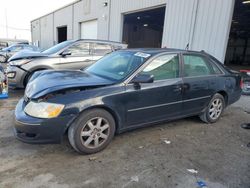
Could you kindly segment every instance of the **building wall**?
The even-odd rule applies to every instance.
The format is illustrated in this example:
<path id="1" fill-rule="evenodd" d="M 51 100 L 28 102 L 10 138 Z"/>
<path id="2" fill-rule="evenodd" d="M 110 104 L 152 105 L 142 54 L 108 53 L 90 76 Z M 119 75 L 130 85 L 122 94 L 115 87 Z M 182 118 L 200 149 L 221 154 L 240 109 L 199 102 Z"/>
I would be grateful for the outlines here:
<path id="1" fill-rule="evenodd" d="M 160 6 L 165 6 L 166 4 L 166 0 L 112 0 L 111 3 L 111 7 L 110 26 L 110 32 L 109 37 L 110 35 L 110 40 L 119 41 L 123 40 L 122 39 L 123 23 L 123 15 L 129 13 L 149 9 Z"/>
<path id="2" fill-rule="evenodd" d="M 52 42 L 54 41 L 53 34 L 53 14 L 50 14 L 40 19 L 40 24 L 41 28 L 40 29 L 41 32 L 40 37 L 41 37 L 40 44 L 43 48 L 44 49 L 48 48 L 52 46 L 53 46 L 54 43 Z"/>
<path id="3" fill-rule="evenodd" d="M 214 56 L 224 62 L 225 57 L 226 49 L 228 43 L 229 35 L 230 30 L 234 4 L 234 0 L 199 0 L 196 24 L 194 31 L 193 38 L 191 42 L 191 46 L 193 50 L 203 50 L 203 49 L 209 53 L 213 54 Z"/>
<path id="4" fill-rule="evenodd" d="M 33 21 L 31 25 L 36 27 L 32 29 L 32 41 L 41 40 L 41 47 L 46 48 L 57 42 L 57 27 L 59 27 L 67 25 L 67 29 L 68 39 L 80 39 L 80 24 L 83 22 L 97 19 L 98 23 L 98 39 L 121 41 L 122 39 L 123 23 L 123 15 L 128 13 L 140 11 L 162 6 L 166 6 L 165 20 L 162 43 L 162 47 L 177 48 L 184 49 L 189 43 L 189 50 L 204 50 L 213 55 L 220 60 L 224 61 L 225 54 L 230 28 L 234 4 L 234 0 L 150 0 L 105 0 L 107 1 L 97 0 L 80 0 L 68 6 L 58 10 L 50 14 Z M 108 6 L 103 5 L 104 2 L 108 2 Z M 39 26 L 41 23 L 41 30 Z"/>
<path id="5" fill-rule="evenodd" d="M 185 48 L 190 41 L 191 35 L 190 35 L 192 28 L 194 25 L 195 11 L 197 0 L 168 0 L 167 3 L 166 8 L 165 19 L 162 44 L 163 47 L 174 48 L 181 48 L 181 49 Z"/>
<path id="6" fill-rule="evenodd" d="M 57 29 L 58 27 L 67 26 L 67 38 L 68 40 L 73 39 L 73 7 L 72 5 L 67 7 L 66 7 L 55 12 L 54 15 L 54 40 L 57 44 Z"/>
<path id="7" fill-rule="evenodd" d="M 34 20 L 31 24 L 31 35 L 32 43 L 33 43 L 40 46 L 41 37 L 40 36 L 41 32 L 40 31 L 40 19 L 36 19 L 38 20 Z"/>
<path id="8" fill-rule="evenodd" d="M 166 10 L 165 24 L 163 38 L 163 42 L 162 46 L 166 46 L 172 48 L 179 48 L 184 49 L 189 43 L 189 49 L 198 51 L 203 50 L 211 54 L 223 62 L 225 57 L 227 43 L 228 41 L 232 17 L 234 4 L 234 0 L 187 0 L 189 1 L 181 0 L 168 0 Z"/>
<path id="9" fill-rule="evenodd" d="M 74 4 L 74 28 L 73 26 L 74 34 L 74 39 L 79 39 L 80 37 L 80 24 L 87 21 L 94 20 L 98 19 L 98 39 L 107 39 L 108 37 L 108 26 L 109 10 L 109 6 L 104 6 L 103 5 L 103 1 L 97 0 L 84 0 Z M 108 4 L 109 5 L 109 0 L 108 2 L 107 0 Z"/>

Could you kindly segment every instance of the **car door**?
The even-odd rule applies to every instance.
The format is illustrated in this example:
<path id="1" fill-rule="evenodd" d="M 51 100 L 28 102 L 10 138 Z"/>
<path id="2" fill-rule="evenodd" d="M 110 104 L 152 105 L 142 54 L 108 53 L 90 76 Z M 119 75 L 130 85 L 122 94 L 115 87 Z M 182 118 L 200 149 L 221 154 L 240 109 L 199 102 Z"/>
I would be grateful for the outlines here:
<path id="1" fill-rule="evenodd" d="M 182 80 L 179 75 L 180 75 L 180 71 L 179 54 L 165 54 L 157 57 L 150 62 L 139 74 L 149 74 L 154 76 L 154 83 L 144 83 L 137 86 L 130 82 L 126 87 L 126 95 L 130 100 L 126 102 L 127 114 L 127 126 L 131 126 L 137 124 L 141 124 L 159 121 L 172 118 L 180 115 L 182 104 L 182 97 L 181 90 Z"/>
<path id="2" fill-rule="evenodd" d="M 182 58 L 183 62 L 183 114 L 186 115 L 192 114 L 196 114 L 202 111 L 208 104 L 211 99 L 212 95 L 214 94 L 214 90 L 218 84 L 216 80 L 215 72 L 214 72 L 213 68 L 206 57 L 202 55 L 198 54 L 190 54 L 186 53 L 188 54 L 183 54 Z"/>
<path id="3" fill-rule="evenodd" d="M 84 68 L 92 64 L 92 56 L 90 53 L 90 44 L 87 42 L 81 41 L 72 45 L 66 49 L 62 53 L 62 55 L 60 55 L 60 59 L 58 64 L 56 66 L 57 69 L 79 69 Z M 66 55 L 63 55 L 64 54 Z"/>
<path id="4" fill-rule="evenodd" d="M 92 43 L 91 46 L 91 50 L 92 58 L 93 62 L 95 62 L 107 54 L 112 52 L 112 48 L 111 45 L 102 43 Z"/>

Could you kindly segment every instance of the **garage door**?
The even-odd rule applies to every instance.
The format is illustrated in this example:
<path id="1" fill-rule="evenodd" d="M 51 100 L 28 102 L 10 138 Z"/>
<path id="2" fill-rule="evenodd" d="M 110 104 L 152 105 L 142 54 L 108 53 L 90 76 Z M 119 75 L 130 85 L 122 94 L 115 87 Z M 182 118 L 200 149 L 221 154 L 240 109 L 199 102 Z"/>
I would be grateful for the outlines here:
<path id="1" fill-rule="evenodd" d="M 84 39 L 97 39 L 97 20 L 92 20 L 94 21 L 82 22 L 81 25 L 81 38 Z"/>

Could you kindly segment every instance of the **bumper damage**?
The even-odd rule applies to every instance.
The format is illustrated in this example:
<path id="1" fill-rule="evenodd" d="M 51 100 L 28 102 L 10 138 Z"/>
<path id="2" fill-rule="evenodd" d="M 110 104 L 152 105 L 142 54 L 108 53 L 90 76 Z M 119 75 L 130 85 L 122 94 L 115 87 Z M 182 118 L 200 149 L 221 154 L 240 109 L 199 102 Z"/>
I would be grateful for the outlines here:
<path id="1" fill-rule="evenodd" d="M 25 87 L 23 85 L 25 76 L 26 76 L 28 72 L 23 69 L 20 68 L 16 66 L 8 66 L 6 72 L 7 72 L 8 82 L 10 87 L 19 88 Z"/>
<path id="2" fill-rule="evenodd" d="M 63 136 L 67 130 L 68 127 L 75 117 L 74 115 L 70 115 L 56 118 L 46 119 L 35 118 L 28 115 L 24 112 L 25 102 L 22 98 L 18 103 L 16 107 L 15 114 L 15 120 L 14 133 L 17 139 L 23 142 L 28 143 L 37 144 L 56 143 L 60 143 L 62 140 Z"/>

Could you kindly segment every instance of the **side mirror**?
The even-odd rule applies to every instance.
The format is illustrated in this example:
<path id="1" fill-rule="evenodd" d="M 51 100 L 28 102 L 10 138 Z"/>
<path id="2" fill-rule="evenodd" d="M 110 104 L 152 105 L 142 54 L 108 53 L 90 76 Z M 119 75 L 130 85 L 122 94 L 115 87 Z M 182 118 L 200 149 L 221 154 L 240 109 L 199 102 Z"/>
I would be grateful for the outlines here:
<path id="1" fill-rule="evenodd" d="M 67 51 L 63 51 L 61 54 L 62 57 L 64 57 L 72 54 L 70 53 L 72 52 L 65 50 Z"/>
<path id="2" fill-rule="evenodd" d="M 154 76 L 153 75 L 145 74 L 138 74 L 138 75 L 134 77 L 131 81 L 131 83 L 137 84 L 144 83 L 153 83 L 154 79 Z"/>

